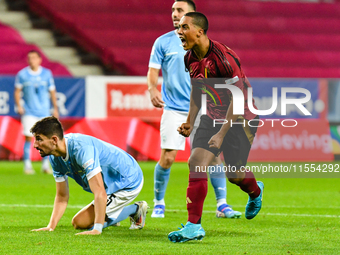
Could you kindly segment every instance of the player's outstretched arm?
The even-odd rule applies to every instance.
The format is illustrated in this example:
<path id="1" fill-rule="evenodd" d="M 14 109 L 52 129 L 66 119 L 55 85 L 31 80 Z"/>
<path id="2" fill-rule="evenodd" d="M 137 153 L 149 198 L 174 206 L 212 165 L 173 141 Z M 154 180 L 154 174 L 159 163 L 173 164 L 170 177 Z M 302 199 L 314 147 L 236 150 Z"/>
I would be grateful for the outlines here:
<path id="1" fill-rule="evenodd" d="M 97 235 L 101 234 L 105 219 L 106 208 L 107 196 L 104 186 L 103 179 L 101 173 L 102 172 L 99 172 L 89 180 L 89 185 L 91 190 L 94 195 L 94 202 L 95 206 L 94 207 L 95 213 L 94 226 L 93 230 L 81 232 L 76 234 L 77 235 Z"/>
<path id="2" fill-rule="evenodd" d="M 162 96 L 158 89 L 157 88 L 159 73 L 160 70 L 155 68 L 151 68 L 151 66 L 148 71 L 147 77 L 148 89 L 150 94 L 150 98 L 153 105 L 158 108 L 163 108 L 164 106 L 164 101 L 162 100 Z"/>
<path id="3" fill-rule="evenodd" d="M 53 211 L 51 216 L 50 221 L 47 227 L 31 230 L 34 231 L 54 231 L 54 230 L 58 223 L 64 213 L 68 203 L 69 195 L 68 181 L 67 180 L 63 182 L 56 182 L 56 196 L 55 198 Z"/>

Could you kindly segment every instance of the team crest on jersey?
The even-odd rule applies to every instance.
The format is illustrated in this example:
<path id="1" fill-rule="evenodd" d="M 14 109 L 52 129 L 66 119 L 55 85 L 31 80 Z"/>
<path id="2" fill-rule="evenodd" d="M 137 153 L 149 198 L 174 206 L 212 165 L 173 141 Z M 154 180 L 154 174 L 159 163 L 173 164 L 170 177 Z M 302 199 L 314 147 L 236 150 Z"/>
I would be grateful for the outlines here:
<path id="1" fill-rule="evenodd" d="M 209 70 L 208 66 L 206 66 L 204 72 L 204 77 L 207 78 L 210 76 L 210 68 Z"/>
<path id="2" fill-rule="evenodd" d="M 83 168 L 85 169 L 89 168 L 87 169 L 92 169 L 93 167 L 94 161 L 95 160 L 91 159 L 89 160 L 82 165 Z"/>

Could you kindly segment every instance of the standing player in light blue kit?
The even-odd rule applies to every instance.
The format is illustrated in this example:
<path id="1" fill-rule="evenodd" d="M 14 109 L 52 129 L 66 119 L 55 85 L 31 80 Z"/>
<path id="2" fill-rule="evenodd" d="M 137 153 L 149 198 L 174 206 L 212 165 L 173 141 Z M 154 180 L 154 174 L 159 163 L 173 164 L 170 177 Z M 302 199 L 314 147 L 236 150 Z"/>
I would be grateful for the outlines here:
<path id="1" fill-rule="evenodd" d="M 77 229 L 91 229 L 78 234 L 91 235 L 96 235 L 101 234 L 103 228 L 113 225 L 125 219 L 130 216 L 131 224 L 130 229 L 142 229 L 145 224 L 145 219 L 147 211 L 147 204 L 145 201 L 137 202 L 133 205 L 129 205 L 139 194 L 143 186 L 143 173 L 135 159 L 124 151 L 117 147 L 93 137 L 80 134 L 69 134 L 64 137 L 61 123 L 54 117 L 47 117 L 34 124 L 31 131 L 35 138 L 34 146 L 40 153 L 42 157 L 50 155 L 50 161 L 53 169 L 53 173 L 56 183 L 56 194 L 53 211 L 48 226 L 33 231 L 53 231 L 56 227 L 66 208 L 69 198 L 68 177 L 73 178 L 84 190 L 94 194 L 94 200 L 75 215 L 72 220 L 72 225 Z"/>
<path id="2" fill-rule="evenodd" d="M 190 0 L 176 0 L 172 7 L 172 18 L 175 30 L 160 36 L 155 42 L 152 49 L 147 77 L 148 85 L 148 89 L 150 93 L 151 101 L 155 107 L 164 108 L 162 117 L 160 130 L 161 136 L 161 154 L 159 162 L 156 164 L 154 174 L 154 209 L 151 217 L 160 218 L 164 218 L 165 204 L 164 198 L 166 189 L 170 175 L 170 169 L 179 150 L 185 150 L 185 138 L 178 133 L 177 128 L 186 121 L 189 109 L 191 88 L 189 73 L 185 71 L 184 56 L 186 52 L 183 48 L 177 32 L 178 24 L 185 13 L 195 11 L 196 7 L 194 2 Z M 233 210 L 226 202 L 226 184 L 225 173 L 222 171 L 216 171 L 210 174 L 210 179 L 215 191 L 217 206 L 216 217 L 227 218 L 239 218 L 241 213 Z M 159 72 L 162 68 L 163 81 L 161 94 L 157 88 Z M 223 164 L 219 157 L 211 165 L 220 165 L 219 169 L 223 169 Z M 195 130 L 192 135 L 193 138 Z"/>
<path id="3" fill-rule="evenodd" d="M 42 59 L 39 52 L 33 50 L 28 53 L 28 60 L 29 66 L 19 71 L 15 80 L 15 91 L 14 95 L 18 113 L 21 115 L 21 120 L 23 128 L 23 133 L 25 137 L 24 150 L 24 173 L 29 174 L 34 174 L 35 172 L 31 164 L 30 151 L 32 136 L 30 129 L 36 121 L 42 118 L 50 115 L 50 101 L 52 101 L 54 109 L 53 116 L 57 117 L 59 116 L 58 112 L 56 96 L 56 91 L 53 77 L 51 71 L 41 66 Z M 52 173 L 50 169 L 48 157 L 44 157 L 42 165 L 42 171 L 45 173 Z M 23 96 L 24 105 L 21 105 L 21 91 Z"/>

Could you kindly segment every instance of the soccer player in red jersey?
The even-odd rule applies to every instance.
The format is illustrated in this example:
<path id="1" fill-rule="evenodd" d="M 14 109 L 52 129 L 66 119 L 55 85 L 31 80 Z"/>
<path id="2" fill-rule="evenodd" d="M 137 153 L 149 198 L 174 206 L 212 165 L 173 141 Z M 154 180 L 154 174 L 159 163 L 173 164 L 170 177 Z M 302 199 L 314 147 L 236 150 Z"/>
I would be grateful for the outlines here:
<path id="1" fill-rule="evenodd" d="M 192 130 L 194 121 L 201 106 L 202 93 L 206 93 L 206 115 L 202 114 L 200 123 L 193 141 L 192 150 L 189 162 L 190 173 L 187 191 L 187 198 L 188 222 L 181 230 L 172 232 L 167 236 L 171 242 L 183 242 L 191 240 L 200 240 L 205 236 L 205 232 L 201 225 L 201 220 L 203 205 L 207 192 L 207 177 L 206 170 L 213 158 L 223 152 L 226 165 L 228 181 L 237 185 L 250 196 L 245 211 L 246 219 L 253 219 L 261 209 L 264 184 L 256 179 L 251 171 L 245 171 L 248 156 L 256 131 L 254 124 L 248 125 L 249 120 L 256 121 L 258 117 L 249 110 L 247 102 L 247 87 L 251 86 L 241 67 L 240 60 L 233 50 L 222 44 L 207 37 L 208 21 L 204 14 L 197 12 L 192 12 L 184 15 L 179 24 L 178 32 L 183 48 L 188 51 L 185 56 L 185 65 L 190 74 L 192 81 L 192 88 L 189 113 L 187 121 L 178 128 L 179 133 L 185 136 L 189 136 Z M 218 88 L 213 85 L 218 83 L 232 84 L 243 92 L 244 100 L 244 115 L 233 115 L 234 101 L 240 100 L 225 88 Z M 220 125 L 215 124 L 217 119 L 221 121 Z"/>

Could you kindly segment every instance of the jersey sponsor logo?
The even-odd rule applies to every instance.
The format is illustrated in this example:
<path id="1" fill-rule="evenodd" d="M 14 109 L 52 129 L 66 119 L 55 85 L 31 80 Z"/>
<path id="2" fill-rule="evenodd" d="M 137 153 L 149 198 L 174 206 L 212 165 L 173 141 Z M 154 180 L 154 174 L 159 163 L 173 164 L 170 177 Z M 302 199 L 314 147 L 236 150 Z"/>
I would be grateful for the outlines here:
<path id="1" fill-rule="evenodd" d="M 82 165 L 83 168 L 85 169 L 89 168 L 87 169 L 92 169 L 93 168 L 94 160 L 95 159 L 91 159 L 89 160 Z"/>

